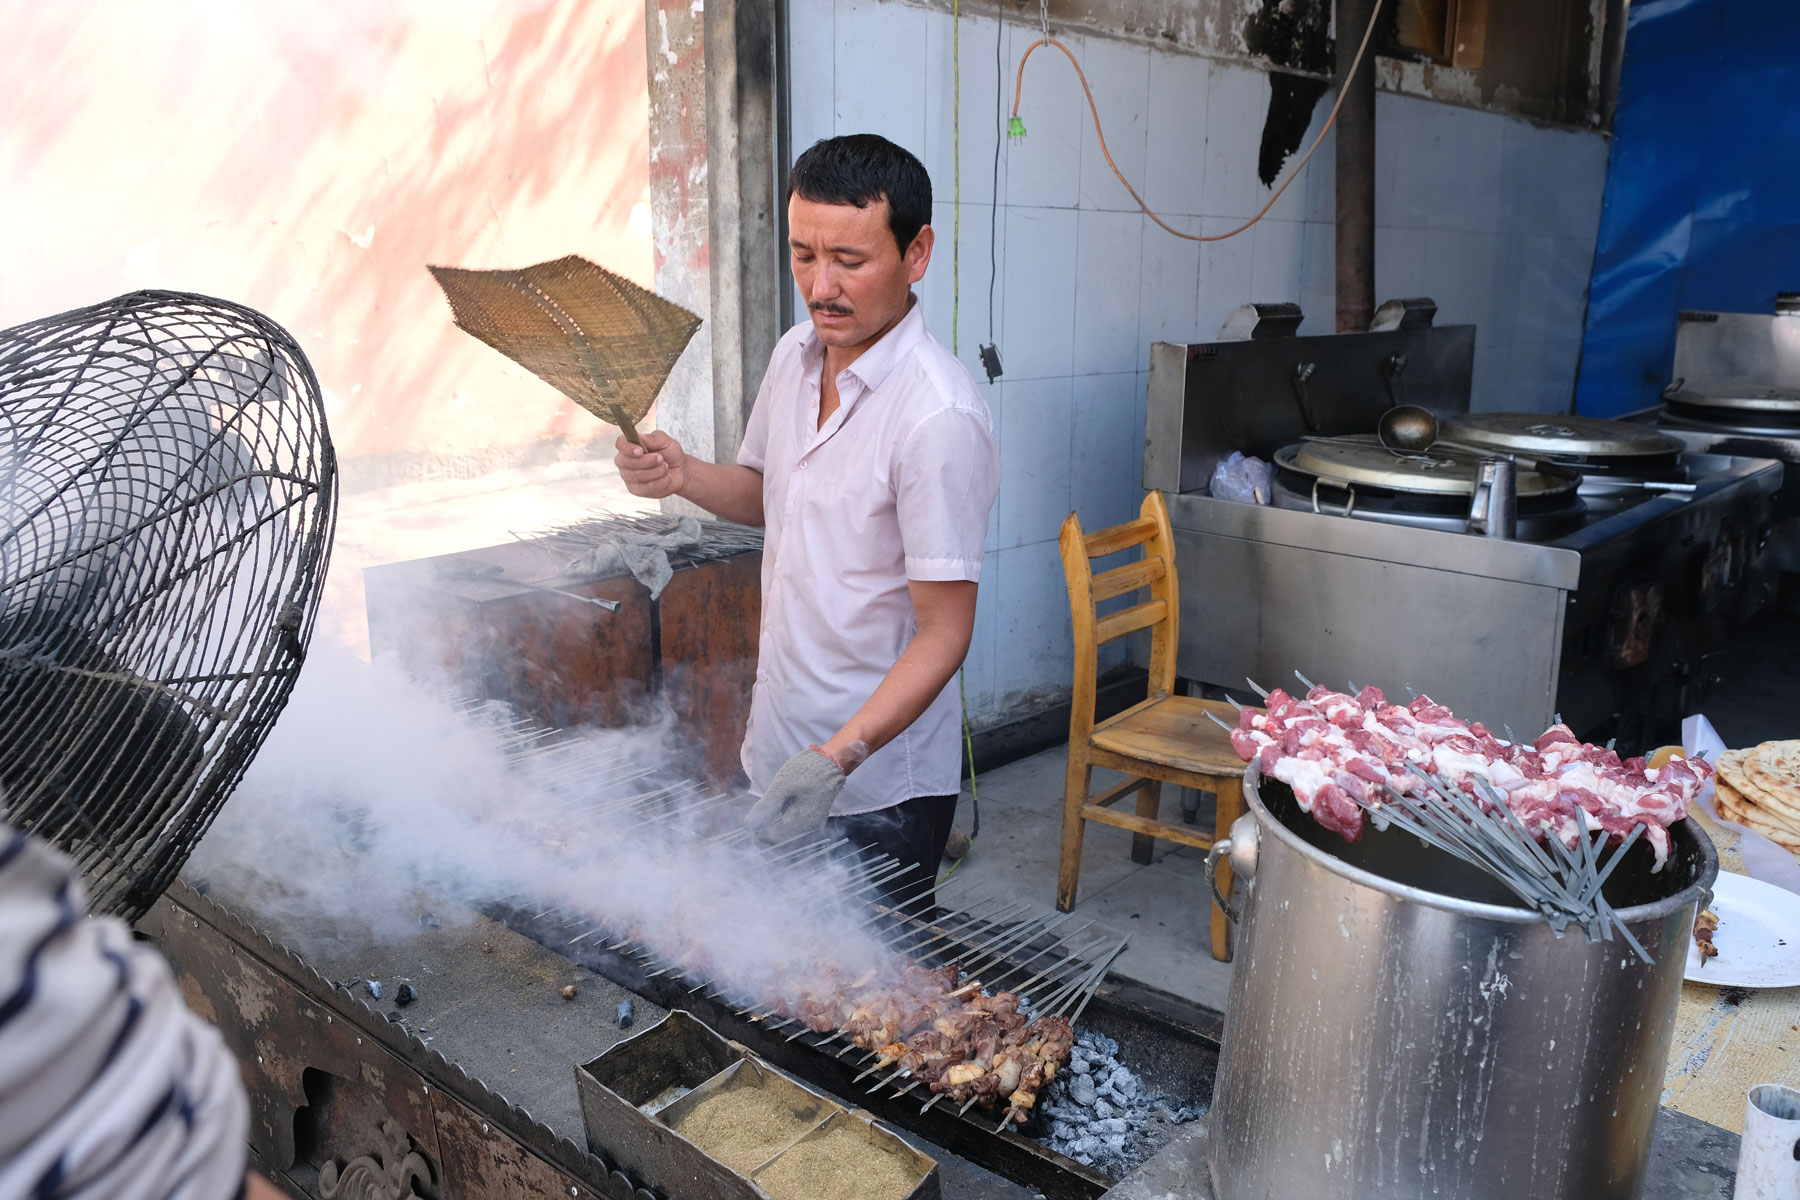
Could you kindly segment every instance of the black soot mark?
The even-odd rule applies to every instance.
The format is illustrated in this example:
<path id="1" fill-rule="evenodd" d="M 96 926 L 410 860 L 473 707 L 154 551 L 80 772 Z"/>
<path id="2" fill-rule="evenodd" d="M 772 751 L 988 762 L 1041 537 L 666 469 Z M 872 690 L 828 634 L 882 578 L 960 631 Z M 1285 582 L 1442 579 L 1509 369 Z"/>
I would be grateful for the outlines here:
<path id="1" fill-rule="evenodd" d="M 1330 86 L 1324 80 L 1275 72 L 1269 75 L 1271 95 L 1259 150 L 1258 176 L 1264 186 L 1271 189 L 1289 157 L 1297 150 L 1309 127 L 1314 107 Z"/>
<path id="2" fill-rule="evenodd" d="M 1242 33 L 1244 45 L 1249 54 L 1267 59 L 1273 66 L 1329 76 L 1333 74 L 1335 47 L 1329 33 L 1331 14 L 1331 0 L 1288 0 L 1284 3 L 1266 3 L 1243 19 Z"/>

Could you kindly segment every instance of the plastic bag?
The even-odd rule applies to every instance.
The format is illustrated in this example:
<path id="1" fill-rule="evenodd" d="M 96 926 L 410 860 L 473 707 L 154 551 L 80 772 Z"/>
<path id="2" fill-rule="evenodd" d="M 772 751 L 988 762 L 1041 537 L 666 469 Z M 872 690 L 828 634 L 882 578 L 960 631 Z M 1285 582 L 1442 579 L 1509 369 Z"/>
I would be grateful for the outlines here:
<path id="1" fill-rule="evenodd" d="M 1270 464 L 1256 457 L 1247 457 L 1240 452 L 1235 452 L 1217 464 L 1210 480 L 1210 493 L 1213 497 L 1246 503 L 1267 504 L 1271 502 L 1273 474 Z"/>

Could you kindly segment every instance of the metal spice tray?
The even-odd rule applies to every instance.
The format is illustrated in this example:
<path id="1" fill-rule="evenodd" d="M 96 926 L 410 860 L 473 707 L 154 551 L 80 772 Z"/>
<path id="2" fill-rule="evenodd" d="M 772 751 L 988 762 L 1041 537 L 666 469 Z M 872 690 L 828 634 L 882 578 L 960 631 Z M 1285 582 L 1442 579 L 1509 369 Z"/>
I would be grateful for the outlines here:
<path id="1" fill-rule="evenodd" d="M 620 1042 L 595 1059 L 575 1068 L 587 1143 L 666 1195 L 702 1194 L 734 1200 L 772 1200 L 755 1178 L 767 1175 L 787 1151 L 845 1128 L 853 1130 L 873 1162 L 898 1167 L 918 1180 L 899 1200 L 939 1200 L 941 1193 L 937 1162 L 912 1148 L 861 1110 L 853 1111 L 768 1064 L 739 1043 L 721 1037 L 689 1014 L 678 1009 L 641 1033 Z M 711 1097 L 746 1086 L 764 1090 L 771 1105 L 792 1115 L 798 1132 L 766 1160 L 742 1172 L 718 1160 L 675 1128 Z M 804 1200 L 799 1193 L 789 1192 L 787 1200 Z"/>

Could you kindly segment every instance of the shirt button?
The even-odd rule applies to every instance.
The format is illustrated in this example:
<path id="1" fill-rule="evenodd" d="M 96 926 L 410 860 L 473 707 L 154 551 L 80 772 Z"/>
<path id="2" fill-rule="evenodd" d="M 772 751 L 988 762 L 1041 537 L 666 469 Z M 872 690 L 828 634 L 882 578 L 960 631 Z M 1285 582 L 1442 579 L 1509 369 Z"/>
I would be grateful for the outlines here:
<path id="1" fill-rule="evenodd" d="M 799 465 L 802 470 L 806 469 L 808 465 L 808 461 L 802 460 Z"/>

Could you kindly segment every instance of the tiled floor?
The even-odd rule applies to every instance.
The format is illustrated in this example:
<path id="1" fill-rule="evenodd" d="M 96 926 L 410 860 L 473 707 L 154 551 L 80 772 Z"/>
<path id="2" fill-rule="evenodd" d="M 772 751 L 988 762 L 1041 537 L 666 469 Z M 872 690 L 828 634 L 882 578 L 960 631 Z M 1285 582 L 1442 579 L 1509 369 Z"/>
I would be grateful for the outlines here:
<path id="1" fill-rule="evenodd" d="M 1157 842 L 1152 863 L 1141 866 L 1130 860 L 1131 833 L 1108 826 L 1088 823 L 1075 914 L 1132 940 L 1113 968 L 1116 974 L 1220 1012 L 1224 1009 L 1231 965 L 1214 961 L 1210 952 L 1210 902 L 1203 872 L 1204 852 Z M 1048 907 L 1054 903 L 1060 849 L 1065 749 L 1059 746 L 989 772 L 979 777 L 981 828 L 973 848 L 953 879 L 953 886 L 993 886 Z M 970 790 L 965 783 L 958 818 L 959 828 L 970 829 L 974 817 Z M 1173 820 L 1180 811 L 1175 789 L 1165 787 L 1162 816 Z M 1202 807 L 1199 820 L 1210 825 L 1210 809 Z M 1112 773 L 1096 771 L 1096 788 L 1103 782 Z"/>

